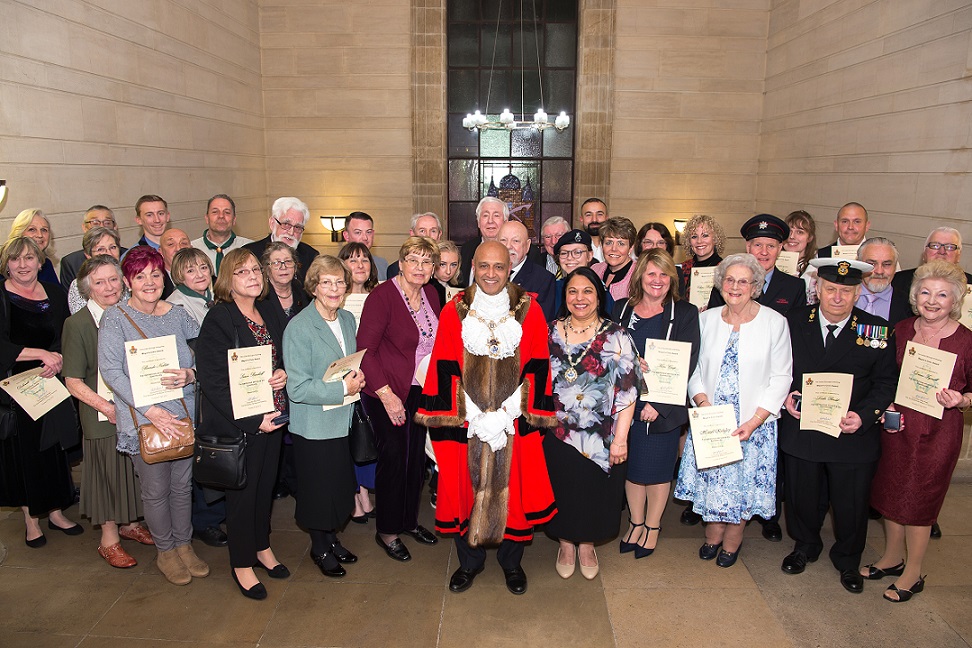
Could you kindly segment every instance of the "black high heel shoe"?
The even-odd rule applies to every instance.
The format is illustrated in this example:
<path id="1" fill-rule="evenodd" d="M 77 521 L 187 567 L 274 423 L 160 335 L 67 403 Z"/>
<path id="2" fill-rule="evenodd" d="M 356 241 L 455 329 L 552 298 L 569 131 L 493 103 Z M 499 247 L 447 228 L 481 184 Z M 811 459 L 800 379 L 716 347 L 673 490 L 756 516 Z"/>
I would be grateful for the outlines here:
<path id="1" fill-rule="evenodd" d="M 234 581 L 243 595 L 248 598 L 255 600 L 262 600 L 267 598 L 268 594 L 266 588 L 262 583 L 258 583 L 249 589 L 245 589 L 240 582 L 235 572 L 235 569 L 231 568 L 231 574 Z"/>
<path id="2" fill-rule="evenodd" d="M 629 517 L 628 521 L 632 526 L 632 528 L 626 536 L 626 540 L 621 540 L 619 545 L 620 553 L 622 554 L 629 553 L 636 550 L 637 544 L 636 542 L 629 542 L 637 528 L 641 527 L 645 527 L 645 523 L 637 524 L 632 523 L 631 519 Z"/>
<path id="3" fill-rule="evenodd" d="M 655 550 L 655 548 L 650 548 L 644 547 L 639 544 L 634 547 L 635 558 L 640 559 L 651 555 Z M 654 527 L 646 526 L 645 528 L 647 529 L 645 538 L 646 540 L 652 530 L 658 531 L 660 536 L 661 527 Z M 656 539 L 656 545 L 657 543 L 657 537 Z"/>
<path id="4" fill-rule="evenodd" d="M 871 564 L 864 566 L 869 572 L 864 577 L 870 580 L 879 580 L 888 576 L 900 576 L 903 572 L 905 568 L 905 562 L 902 560 L 899 564 L 892 567 L 882 569 Z"/>
<path id="5" fill-rule="evenodd" d="M 923 589 L 925 581 L 925 577 L 920 577 L 918 581 L 908 589 L 902 589 L 898 588 L 893 584 L 889 586 L 883 596 L 887 601 L 894 603 L 905 602 L 911 599 L 913 595 L 920 593 Z M 894 599 L 889 597 L 887 593 L 892 591 L 897 592 L 898 598 Z"/>

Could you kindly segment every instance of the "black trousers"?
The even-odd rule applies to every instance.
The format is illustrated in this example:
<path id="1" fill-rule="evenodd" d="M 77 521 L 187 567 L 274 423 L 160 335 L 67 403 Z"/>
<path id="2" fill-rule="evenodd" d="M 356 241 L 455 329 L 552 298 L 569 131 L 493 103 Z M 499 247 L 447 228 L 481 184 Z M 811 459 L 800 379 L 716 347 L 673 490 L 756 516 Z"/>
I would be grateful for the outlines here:
<path id="1" fill-rule="evenodd" d="M 853 463 L 809 461 L 785 454 L 786 486 L 786 512 L 787 531 L 796 543 L 794 549 L 815 560 L 822 552 L 823 544 L 820 533 L 825 513 L 821 499 L 826 496 L 832 510 L 835 541 L 829 553 L 832 564 L 839 570 L 858 570 L 866 542 L 870 487 L 878 462 Z"/>
<path id="2" fill-rule="evenodd" d="M 404 426 L 393 426 L 381 401 L 366 394 L 361 395 L 363 405 L 371 421 L 375 433 L 378 456 L 375 479 L 376 530 L 383 534 L 397 534 L 417 528 L 418 522 L 419 504 L 424 481 L 426 427 L 416 424 L 413 420 L 421 393 L 421 387 L 412 385 L 404 403 L 406 422 Z"/>
<path id="3" fill-rule="evenodd" d="M 282 435 L 278 432 L 268 434 L 249 434 L 246 439 L 247 445 L 245 455 L 247 474 L 247 485 L 244 489 L 226 491 L 226 524 L 231 566 L 235 568 L 252 567 L 257 561 L 256 553 L 270 547 L 270 519 L 273 490 L 276 482 Z"/>
<path id="4" fill-rule="evenodd" d="M 463 569 L 472 570 L 477 570 L 485 564 L 486 554 L 486 549 L 482 547 L 473 547 L 469 546 L 464 536 L 455 535 L 455 543 L 460 565 Z M 497 559 L 501 567 L 505 570 L 513 569 L 520 566 L 526 543 L 503 540 L 497 551 Z"/>

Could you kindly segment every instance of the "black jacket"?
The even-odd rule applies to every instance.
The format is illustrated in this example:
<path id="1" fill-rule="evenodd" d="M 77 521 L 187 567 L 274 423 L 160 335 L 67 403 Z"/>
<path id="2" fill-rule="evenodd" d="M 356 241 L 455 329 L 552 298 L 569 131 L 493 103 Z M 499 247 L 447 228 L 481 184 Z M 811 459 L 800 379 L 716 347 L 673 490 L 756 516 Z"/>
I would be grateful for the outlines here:
<path id="1" fill-rule="evenodd" d="M 528 292 L 537 294 L 537 302 L 543 311 L 546 321 L 550 322 L 555 318 L 556 288 L 556 282 L 553 275 L 544 268 L 535 263 L 528 258 L 514 277 L 512 281 Z"/>
<path id="2" fill-rule="evenodd" d="M 806 284 L 802 279 L 794 277 L 776 269 L 773 274 L 765 292 L 757 299 L 758 303 L 771 308 L 784 316 L 792 309 L 806 306 Z M 708 304 L 709 308 L 726 305 L 720 292 L 717 288 L 713 288 Z"/>

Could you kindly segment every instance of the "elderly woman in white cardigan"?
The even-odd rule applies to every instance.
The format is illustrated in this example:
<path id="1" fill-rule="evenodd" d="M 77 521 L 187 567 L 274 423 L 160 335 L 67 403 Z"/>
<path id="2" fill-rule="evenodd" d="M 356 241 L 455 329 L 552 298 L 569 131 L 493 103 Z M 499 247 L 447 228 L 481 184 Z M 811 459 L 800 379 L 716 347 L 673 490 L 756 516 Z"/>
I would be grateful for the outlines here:
<path id="1" fill-rule="evenodd" d="M 784 317 L 755 301 L 762 290 L 765 274 L 755 257 L 749 254 L 736 254 L 726 258 L 717 266 L 715 284 L 726 303 L 724 307 L 709 309 L 700 316 L 701 344 L 698 365 L 689 382 L 689 393 L 695 406 L 732 405 L 738 427 L 731 433 L 741 441 L 743 460 L 701 470 L 697 466 L 690 430 L 674 496 L 693 502 L 693 510 L 707 522 L 705 543 L 699 550 L 700 559 L 715 560 L 720 567 L 732 567 L 739 555 L 745 523 L 755 515 L 768 518 L 774 514 L 776 501 L 777 431 L 776 420 L 789 390 L 792 362 L 788 326 Z"/>

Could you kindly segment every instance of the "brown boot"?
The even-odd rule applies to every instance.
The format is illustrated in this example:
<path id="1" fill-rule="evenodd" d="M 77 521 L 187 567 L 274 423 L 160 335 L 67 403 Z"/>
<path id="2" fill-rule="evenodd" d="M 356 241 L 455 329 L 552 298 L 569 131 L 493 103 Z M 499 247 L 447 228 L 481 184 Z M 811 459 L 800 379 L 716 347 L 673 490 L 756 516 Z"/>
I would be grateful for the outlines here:
<path id="1" fill-rule="evenodd" d="M 157 565 L 162 574 L 172 583 L 176 585 L 186 585 L 191 582 L 192 577 L 189 571 L 177 553 L 177 549 L 173 549 L 166 551 L 159 551 L 157 559 Z"/>
<path id="2" fill-rule="evenodd" d="M 192 577 L 202 578 L 208 576 L 210 570 L 208 564 L 198 557 L 190 544 L 185 544 L 177 547 L 175 551 L 182 562 L 188 570 Z"/>

